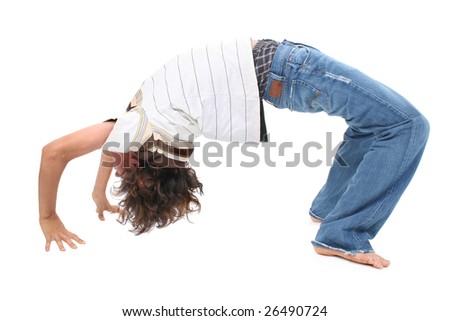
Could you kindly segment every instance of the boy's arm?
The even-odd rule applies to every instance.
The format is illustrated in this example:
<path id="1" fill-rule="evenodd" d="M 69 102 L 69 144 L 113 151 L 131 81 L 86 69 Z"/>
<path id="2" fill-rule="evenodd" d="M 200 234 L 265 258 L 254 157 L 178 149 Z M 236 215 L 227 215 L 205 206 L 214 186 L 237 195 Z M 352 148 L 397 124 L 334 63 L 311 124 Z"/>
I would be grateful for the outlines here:
<path id="1" fill-rule="evenodd" d="M 118 206 L 112 206 L 107 199 L 106 194 L 106 189 L 114 164 L 117 160 L 113 157 L 107 155 L 106 153 L 102 152 L 99 166 L 94 188 L 92 193 L 92 197 L 97 206 L 96 211 L 100 220 L 104 220 L 104 214 L 103 214 L 105 210 L 114 213 L 120 212 Z"/>
<path id="2" fill-rule="evenodd" d="M 66 229 L 56 213 L 56 203 L 58 186 L 62 174 L 69 161 L 83 155 L 100 148 L 106 140 L 114 125 L 112 122 L 106 122 L 88 127 L 60 138 L 46 145 L 42 150 L 41 164 L 39 175 L 39 219 L 41 227 L 46 239 L 45 250 L 49 251 L 51 242 L 55 241 L 61 251 L 65 251 L 63 241 L 68 244 L 71 248 L 77 248 L 73 240 L 79 243 L 85 243 L 80 238 Z"/>

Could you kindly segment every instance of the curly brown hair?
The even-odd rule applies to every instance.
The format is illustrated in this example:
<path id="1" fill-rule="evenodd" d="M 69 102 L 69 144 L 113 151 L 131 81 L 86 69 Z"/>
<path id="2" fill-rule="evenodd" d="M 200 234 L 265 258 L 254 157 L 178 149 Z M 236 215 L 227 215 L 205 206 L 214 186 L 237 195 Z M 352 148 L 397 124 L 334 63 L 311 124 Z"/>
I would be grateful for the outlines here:
<path id="1" fill-rule="evenodd" d="M 123 173 L 120 185 L 114 188 L 114 194 L 125 197 L 119 203 L 121 211 L 118 221 L 123 224 L 130 222 L 133 227 L 132 231 L 138 235 L 151 230 L 155 227 L 162 228 L 174 223 L 190 213 L 196 211 L 200 211 L 201 205 L 198 199 L 194 194 L 196 192 L 203 195 L 203 185 L 198 180 L 195 171 L 191 167 L 179 168 L 160 168 L 149 166 L 137 167 L 132 170 Z"/>

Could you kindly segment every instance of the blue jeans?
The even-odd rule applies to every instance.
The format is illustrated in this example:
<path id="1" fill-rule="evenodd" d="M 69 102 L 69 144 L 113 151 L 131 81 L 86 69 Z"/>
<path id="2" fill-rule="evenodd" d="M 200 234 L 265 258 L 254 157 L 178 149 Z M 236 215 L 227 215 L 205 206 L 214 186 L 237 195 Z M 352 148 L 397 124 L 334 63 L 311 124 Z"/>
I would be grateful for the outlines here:
<path id="1" fill-rule="evenodd" d="M 429 133 L 429 123 L 411 103 L 391 89 L 367 76 L 354 68 L 341 63 L 312 47 L 284 40 L 276 50 L 264 96 L 266 101 L 279 108 L 288 108 L 293 111 L 304 112 L 325 112 L 330 115 L 337 115 L 343 117 L 349 126 L 344 136 L 344 140 L 337 152 L 326 182 L 312 203 L 310 215 L 323 221 L 312 245 L 354 254 L 359 253 L 374 252 L 369 240 L 374 238 L 389 216 L 412 178 L 421 158 Z"/>

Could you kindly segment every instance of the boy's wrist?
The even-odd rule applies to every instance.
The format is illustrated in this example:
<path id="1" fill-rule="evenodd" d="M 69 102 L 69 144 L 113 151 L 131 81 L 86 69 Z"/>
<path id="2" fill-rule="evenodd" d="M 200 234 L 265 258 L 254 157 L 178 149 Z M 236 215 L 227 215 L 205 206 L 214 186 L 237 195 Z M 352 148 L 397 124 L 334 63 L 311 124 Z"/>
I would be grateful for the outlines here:
<path id="1" fill-rule="evenodd" d="M 52 218 L 53 217 L 57 216 L 57 215 L 56 211 L 52 210 L 53 211 L 40 211 L 39 220 L 48 219 Z"/>
<path id="2" fill-rule="evenodd" d="M 106 192 L 105 190 L 107 189 L 103 188 L 94 188 L 94 189 L 92 193 L 92 197 L 95 198 L 99 197 L 106 196 Z"/>

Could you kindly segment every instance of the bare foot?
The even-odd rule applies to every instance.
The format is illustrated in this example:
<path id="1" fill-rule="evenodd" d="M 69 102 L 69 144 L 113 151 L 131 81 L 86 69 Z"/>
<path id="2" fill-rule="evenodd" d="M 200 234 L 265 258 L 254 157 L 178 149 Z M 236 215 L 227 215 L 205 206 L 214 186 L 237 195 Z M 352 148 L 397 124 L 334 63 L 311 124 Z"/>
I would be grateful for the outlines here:
<path id="1" fill-rule="evenodd" d="M 311 220 L 316 223 L 320 223 L 323 221 L 312 216 L 310 216 Z"/>
<path id="2" fill-rule="evenodd" d="M 332 256 L 336 256 L 358 263 L 372 266 L 378 269 L 382 269 L 389 266 L 390 262 L 391 261 L 387 260 L 373 252 L 369 253 L 345 254 L 344 252 L 320 247 L 314 247 L 316 253 L 321 255 Z"/>

